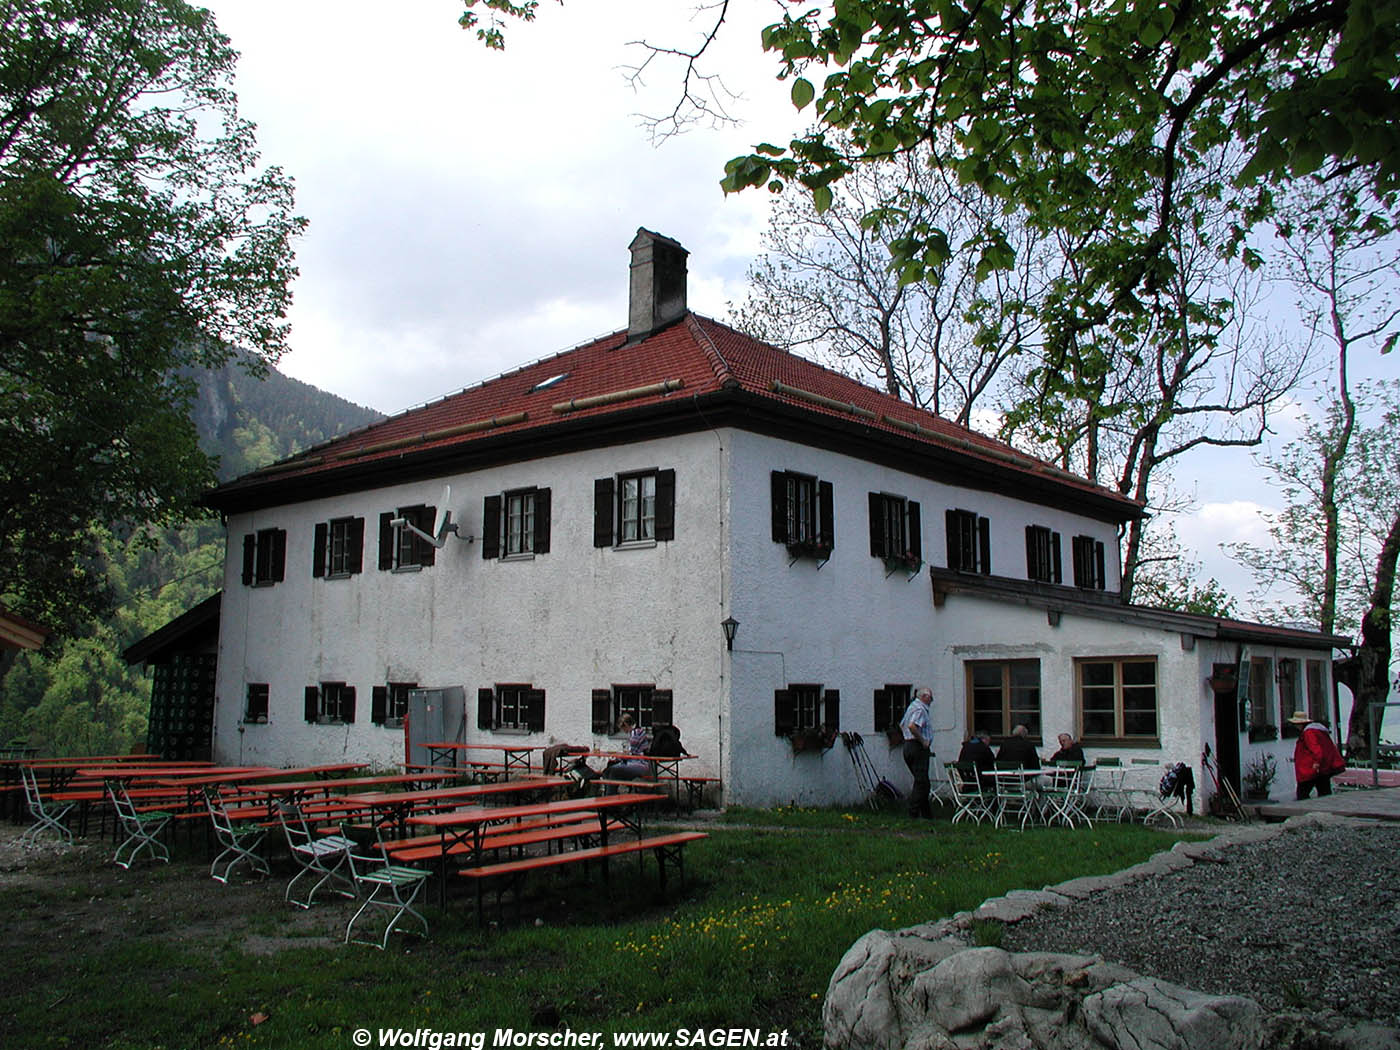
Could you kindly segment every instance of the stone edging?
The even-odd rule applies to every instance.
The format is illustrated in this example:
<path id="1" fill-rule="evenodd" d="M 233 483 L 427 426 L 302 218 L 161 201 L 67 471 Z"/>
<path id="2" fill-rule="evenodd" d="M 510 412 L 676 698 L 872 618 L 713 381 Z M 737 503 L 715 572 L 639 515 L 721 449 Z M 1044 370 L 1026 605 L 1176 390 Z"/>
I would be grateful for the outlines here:
<path id="1" fill-rule="evenodd" d="M 1147 878 L 1187 868 L 1199 862 L 1219 863 L 1221 850 L 1266 840 L 1289 831 L 1310 826 L 1361 823 L 1367 821 L 1324 813 L 1313 813 L 1294 817 L 1277 824 L 1247 824 L 1229 827 L 1210 839 L 1199 841 L 1178 841 L 1169 849 L 1155 854 L 1147 860 L 1117 872 L 1101 876 L 1083 876 L 1040 890 L 1014 890 L 1002 897 L 990 898 L 971 911 L 960 912 L 949 918 L 922 928 L 936 937 L 956 937 L 964 940 L 976 921 L 1018 922 L 1047 907 L 1067 906 L 1088 899 L 1097 893 Z"/>

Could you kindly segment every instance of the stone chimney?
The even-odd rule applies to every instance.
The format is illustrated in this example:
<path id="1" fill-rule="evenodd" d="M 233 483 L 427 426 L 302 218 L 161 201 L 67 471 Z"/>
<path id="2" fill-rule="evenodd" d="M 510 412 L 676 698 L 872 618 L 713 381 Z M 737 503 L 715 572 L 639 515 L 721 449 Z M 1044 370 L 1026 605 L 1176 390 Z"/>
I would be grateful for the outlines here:
<path id="1" fill-rule="evenodd" d="M 687 310 L 687 251 L 676 241 L 640 227 L 629 247 L 632 255 L 630 267 L 628 344 L 638 342 L 663 327 L 683 317 Z"/>

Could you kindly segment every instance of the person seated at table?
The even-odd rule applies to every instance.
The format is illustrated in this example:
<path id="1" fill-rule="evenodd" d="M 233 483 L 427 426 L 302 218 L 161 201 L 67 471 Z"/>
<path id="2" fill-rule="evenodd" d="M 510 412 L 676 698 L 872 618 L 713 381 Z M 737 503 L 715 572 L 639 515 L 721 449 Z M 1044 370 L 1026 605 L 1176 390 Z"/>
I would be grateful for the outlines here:
<path id="1" fill-rule="evenodd" d="M 652 764 L 639 758 L 629 759 L 615 759 L 609 762 L 602 775 L 606 779 L 628 780 L 645 779 L 652 775 Z M 630 756 L 641 756 L 645 755 L 650 736 L 643 727 L 637 725 L 630 714 L 623 714 L 617 724 L 618 732 L 627 736 L 626 753 Z"/>
<path id="2" fill-rule="evenodd" d="M 1061 732 L 1058 736 L 1059 749 L 1048 759 L 1048 765 L 1054 765 L 1062 761 L 1084 764 L 1086 760 L 1082 747 L 1070 734 Z"/>
<path id="3" fill-rule="evenodd" d="M 997 763 L 1015 763 L 1021 768 L 1029 770 L 1038 770 L 1040 766 L 1039 756 L 1028 736 L 1028 728 L 1024 725 L 1017 725 L 1013 727 L 1012 736 L 1003 743 L 996 756 Z"/>
<path id="4" fill-rule="evenodd" d="M 969 737 L 963 744 L 957 758 L 959 764 L 970 763 L 976 768 L 979 782 L 986 785 L 985 775 L 994 768 L 996 758 L 990 745 L 990 733 L 984 729 L 974 729 Z"/>

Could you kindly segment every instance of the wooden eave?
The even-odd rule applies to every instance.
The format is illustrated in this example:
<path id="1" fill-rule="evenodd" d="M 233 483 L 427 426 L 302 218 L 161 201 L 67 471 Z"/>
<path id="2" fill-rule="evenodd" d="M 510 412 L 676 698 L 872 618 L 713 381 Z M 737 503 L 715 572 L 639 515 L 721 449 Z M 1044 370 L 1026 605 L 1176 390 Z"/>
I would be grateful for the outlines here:
<path id="1" fill-rule="evenodd" d="M 1123 603 L 1118 592 L 1102 592 L 998 576 L 983 576 L 930 566 L 929 573 L 935 606 L 942 607 L 950 595 L 960 594 L 1041 609 L 1054 616 L 1071 615 L 1171 632 L 1197 639 L 1246 642 L 1252 644 L 1329 651 L 1351 645 L 1347 637 Z"/>
<path id="2" fill-rule="evenodd" d="M 814 411 L 732 385 L 706 394 L 673 395 L 662 401 L 620 408 L 606 414 L 547 422 L 501 434 L 479 434 L 455 443 L 419 450 L 407 447 L 393 456 L 301 473 L 246 475 L 207 493 L 201 502 L 225 515 L 364 491 L 586 449 L 607 447 L 728 426 L 846 454 L 936 481 L 1001 494 L 1119 524 L 1142 515 L 1141 505 L 1102 488 L 1068 484 L 1050 474 L 1039 474 L 969 452 L 868 425 L 859 418 Z"/>

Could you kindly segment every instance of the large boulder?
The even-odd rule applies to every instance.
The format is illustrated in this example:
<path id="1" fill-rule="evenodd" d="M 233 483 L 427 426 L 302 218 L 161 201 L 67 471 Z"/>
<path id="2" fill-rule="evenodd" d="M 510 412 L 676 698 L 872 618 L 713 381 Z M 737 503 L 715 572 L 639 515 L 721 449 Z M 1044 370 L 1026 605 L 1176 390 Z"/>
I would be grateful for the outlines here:
<path id="1" fill-rule="evenodd" d="M 915 931 L 872 931 L 855 944 L 832 976 L 824 1007 L 825 1044 L 835 1050 L 1091 1050 L 1263 1050 L 1267 1026 L 1260 1006 L 1246 998 L 1203 994 L 1139 975 L 1095 957 L 1041 953 L 1012 954 L 995 947 L 969 947 L 953 938 L 935 939 Z"/>

